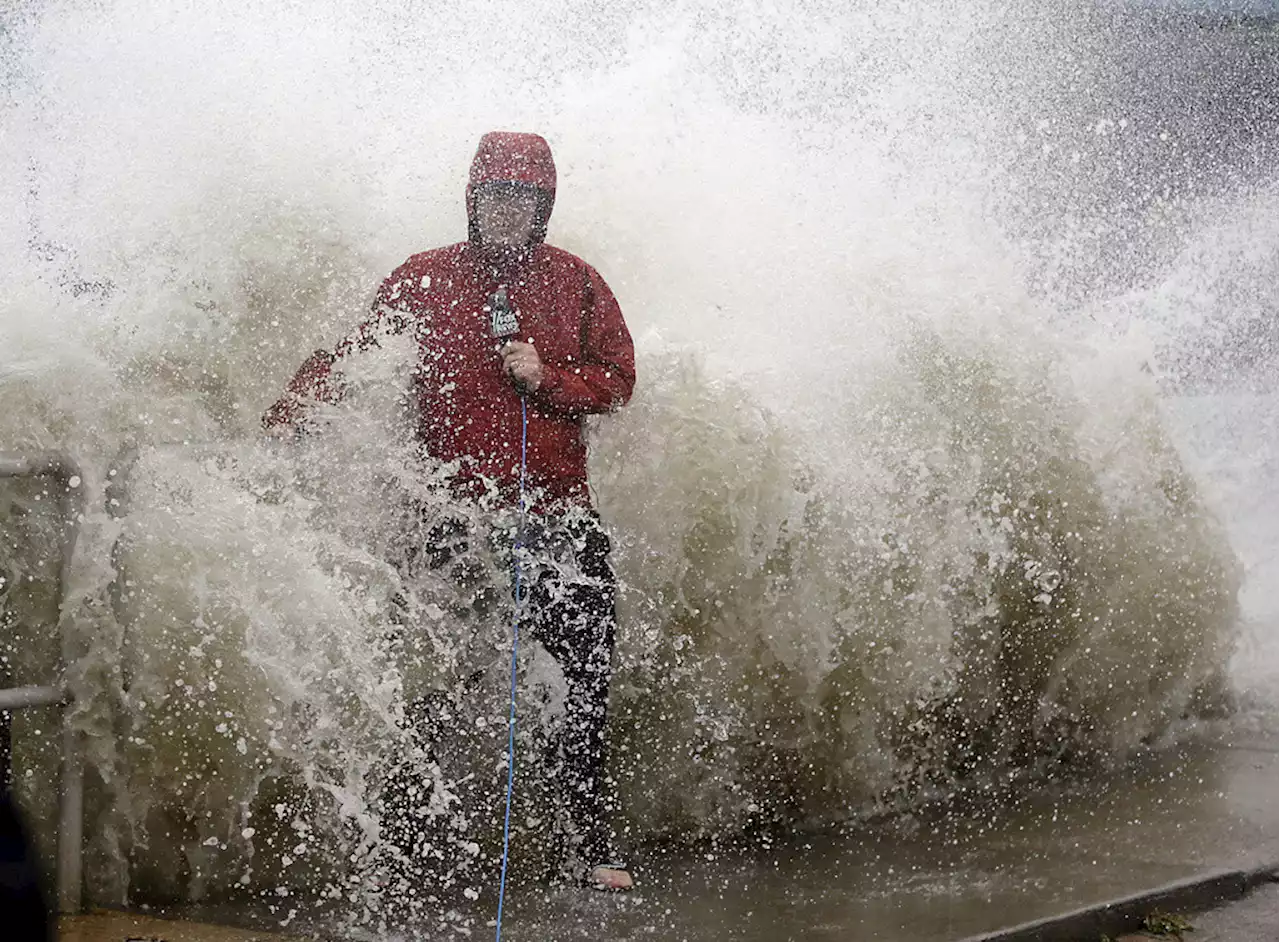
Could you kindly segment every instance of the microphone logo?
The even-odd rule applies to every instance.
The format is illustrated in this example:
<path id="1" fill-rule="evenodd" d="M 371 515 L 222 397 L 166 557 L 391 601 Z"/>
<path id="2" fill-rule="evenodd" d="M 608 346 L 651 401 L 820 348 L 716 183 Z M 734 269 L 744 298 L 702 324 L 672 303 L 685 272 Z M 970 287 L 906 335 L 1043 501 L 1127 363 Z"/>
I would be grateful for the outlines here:
<path id="1" fill-rule="evenodd" d="M 505 286 L 500 286 L 489 299 L 489 307 L 491 326 L 491 334 L 494 339 L 502 340 L 510 337 L 518 333 L 519 327 L 516 314 L 510 303 Z"/>

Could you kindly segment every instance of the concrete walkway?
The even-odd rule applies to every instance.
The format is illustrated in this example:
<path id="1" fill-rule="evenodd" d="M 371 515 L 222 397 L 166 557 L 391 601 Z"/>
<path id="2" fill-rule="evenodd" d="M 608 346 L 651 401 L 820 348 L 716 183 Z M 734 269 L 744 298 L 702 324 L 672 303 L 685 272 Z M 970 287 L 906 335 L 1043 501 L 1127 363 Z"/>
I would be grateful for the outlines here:
<path id="1" fill-rule="evenodd" d="M 58 942 L 187 942 L 298 942 L 285 935 L 191 922 L 159 919 L 137 914 L 109 911 L 103 911 L 72 917 L 64 917 L 59 921 Z"/>
<path id="2" fill-rule="evenodd" d="M 950 806 L 843 833 L 797 836 L 756 854 L 721 853 L 700 861 L 677 852 L 667 858 L 636 856 L 640 887 L 627 901 L 583 898 L 581 894 L 512 894 L 503 936 L 514 942 L 657 938 L 707 942 L 955 942 L 1097 908 L 1159 888 L 1200 882 L 1206 874 L 1217 874 L 1225 885 L 1198 900 L 1200 909 L 1241 895 L 1250 883 L 1241 876 L 1276 864 L 1278 759 L 1271 742 L 1223 748 L 1189 744 L 1115 770 L 1026 790 L 1013 804 L 985 809 L 987 813 Z M 1025 935 L 1023 939 L 1098 942 L 1095 934 Z M 1135 926 L 1154 905 L 1136 911 L 1139 920 L 1110 923 L 1116 931 Z"/>
<path id="3" fill-rule="evenodd" d="M 1280 922 L 1280 894 L 1276 883 L 1269 883 L 1255 890 L 1243 899 L 1204 913 L 1191 915 L 1187 917 L 1194 930 L 1186 934 L 1188 942 L 1268 942 L 1276 939 Z M 1150 942 L 1151 936 L 1139 934 L 1119 937 L 1126 942 L 1139 940 Z"/>
<path id="4" fill-rule="evenodd" d="M 1189 914 L 1244 895 L 1275 873 L 1277 831 L 1277 755 L 1271 742 L 1255 747 L 1181 747 L 1112 772 L 1026 790 L 1016 801 L 979 809 L 950 806 L 844 832 L 795 836 L 770 847 L 691 856 L 687 849 L 636 855 L 641 887 L 625 898 L 525 886 L 510 894 L 503 936 L 517 942 L 673 939 L 700 942 L 946 942 L 964 938 L 1016 938 L 1021 942 L 1098 942 L 1102 930 L 1116 936 L 1135 929 L 1152 909 Z M 169 942 L 250 942 L 272 937 L 260 931 L 241 931 L 113 914 L 112 918 L 135 920 L 128 925 L 99 916 L 63 921 L 63 940 L 98 942 L 154 937 Z M 466 924 L 441 930 L 437 924 L 404 926 L 406 938 L 488 937 L 494 902 L 490 893 L 461 913 Z M 266 914 L 241 907 L 223 909 L 177 908 L 167 916 L 261 926 Z M 1220 919 L 1237 919 L 1233 907 L 1190 920 L 1198 929 L 1186 942 L 1205 942 Z M 337 934 L 333 923 L 304 915 L 287 928 L 299 936 Z M 1109 922 L 1049 930 L 1044 925 L 1110 909 Z M 1274 885 L 1270 886 L 1270 926 L 1260 938 L 1275 939 Z"/>

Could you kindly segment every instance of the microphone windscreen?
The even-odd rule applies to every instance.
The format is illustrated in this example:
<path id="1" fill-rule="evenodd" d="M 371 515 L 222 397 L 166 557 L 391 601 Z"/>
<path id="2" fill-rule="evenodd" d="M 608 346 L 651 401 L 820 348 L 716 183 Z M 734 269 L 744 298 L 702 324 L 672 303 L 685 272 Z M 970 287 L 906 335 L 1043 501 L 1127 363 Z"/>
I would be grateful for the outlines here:
<path id="1" fill-rule="evenodd" d="M 489 299 L 489 308 L 491 324 L 491 334 L 494 339 L 505 339 L 518 333 L 519 327 L 516 314 L 510 303 L 504 286 L 500 286 Z"/>

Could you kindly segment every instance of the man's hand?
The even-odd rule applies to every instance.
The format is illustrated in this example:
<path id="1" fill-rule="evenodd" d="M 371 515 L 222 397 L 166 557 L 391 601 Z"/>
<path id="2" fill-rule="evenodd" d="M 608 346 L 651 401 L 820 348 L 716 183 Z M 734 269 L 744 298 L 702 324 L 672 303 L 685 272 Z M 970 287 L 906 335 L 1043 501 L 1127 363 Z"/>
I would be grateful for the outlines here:
<path id="1" fill-rule="evenodd" d="M 517 386 L 528 392 L 535 392 L 542 384 L 544 377 L 544 368 L 536 349 L 532 344 L 517 341 L 513 341 L 505 344 L 499 351 L 503 359 L 502 368 L 504 373 L 511 377 Z"/>

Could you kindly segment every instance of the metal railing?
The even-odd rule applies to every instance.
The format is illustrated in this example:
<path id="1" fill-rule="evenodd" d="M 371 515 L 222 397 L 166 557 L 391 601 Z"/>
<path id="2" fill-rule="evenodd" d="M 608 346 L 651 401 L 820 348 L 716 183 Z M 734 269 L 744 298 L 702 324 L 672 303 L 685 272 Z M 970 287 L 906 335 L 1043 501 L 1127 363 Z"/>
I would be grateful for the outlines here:
<path id="1" fill-rule="evenodd" d="M 83 867 L 83 801 L 84 771 L 80 735 L 66 719 L 64 711 L 57 853 L 57 893 L 59 912 L 79 913 L 82 903 Z M 59 625 L 64 624 L 62 608 L 66 600 L 73 554 L 79 533 L 83 494 L 77 465 L 68 456 L 56 453 L 0 453 L 0 478 L 48 478 L 55 484 L 64 512 L 61 566 L 59 572 Z M 68 704 L 72 698 L 63 675 L 56 684 L 0 689 L 0 711 L 10 712 L 26 708 Z M 71 656 L 70 642 L 64 629 L 62 636 L 59 674 L 64 675 Z"/>

